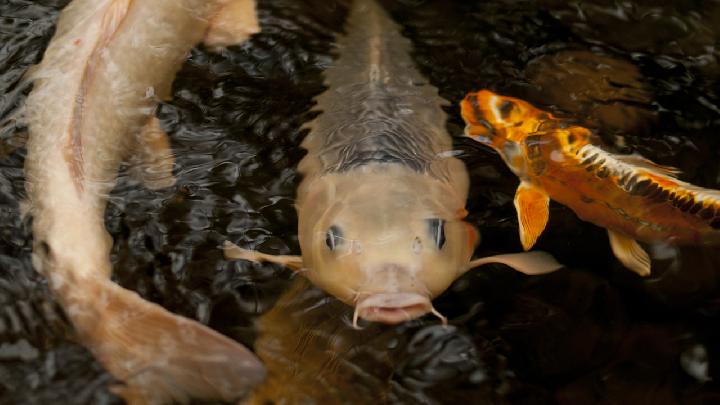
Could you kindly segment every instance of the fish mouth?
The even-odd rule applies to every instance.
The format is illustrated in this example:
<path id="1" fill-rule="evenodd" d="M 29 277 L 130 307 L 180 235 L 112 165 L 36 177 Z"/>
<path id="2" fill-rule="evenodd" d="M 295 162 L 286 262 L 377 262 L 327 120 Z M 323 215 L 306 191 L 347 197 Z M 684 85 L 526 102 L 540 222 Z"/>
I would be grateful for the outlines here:
<path id="1" fill-rule="evenodd" d="M 436 311 L 428 297 L 417 293 L 400 293 L 380 293 L 369 295 L 356 303 L 353 319 L 353 326 L 357 329 L 357 320 L 360 318 L 373 322 L 378 322 L 388 324 L 396 324 L 418 318 L 428 313 L 433 313 L 443 321 L 443 325 L 447 323 L 446 318 Z"/>

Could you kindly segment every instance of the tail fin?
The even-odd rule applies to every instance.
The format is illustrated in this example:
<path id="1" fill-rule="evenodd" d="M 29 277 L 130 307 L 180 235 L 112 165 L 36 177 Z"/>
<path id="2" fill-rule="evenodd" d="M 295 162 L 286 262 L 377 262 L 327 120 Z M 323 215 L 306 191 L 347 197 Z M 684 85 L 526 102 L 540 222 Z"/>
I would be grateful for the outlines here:
<path id="1" fill-rule="evenodd" d="M 186 402 L 191 398 L 232 400 L 240 398 L 265 378 L 265 369 L 253 353 L 240 344 L 194 321 L 173 314 L 158 305 L 145 300 L 135 293 L 121 287 L 109 280 L 97 278 L 90 280 L 81 280 L 82 284 L 66 285 L 58 291 L 65 310 L 77 329 L 82 341 L 113 376 L 122 381 L 123 385 L 113 388 L 114 392 L 121 396 L 130 404 L 151 403 L 163 403 L 171 401 Z"/>

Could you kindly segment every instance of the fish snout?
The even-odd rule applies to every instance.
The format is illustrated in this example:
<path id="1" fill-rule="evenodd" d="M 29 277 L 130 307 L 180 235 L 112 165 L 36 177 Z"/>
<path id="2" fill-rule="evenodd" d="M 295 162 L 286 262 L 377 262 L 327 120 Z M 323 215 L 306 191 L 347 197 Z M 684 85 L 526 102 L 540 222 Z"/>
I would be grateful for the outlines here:
<path id="1" fill-rule="evenodd" d="M 474 140 L 484 144 L 492 145 L 493 139 L 497 136 L 495 127 L 490 121 L 490 113 L 487 109 L 487 105 L 481 105 L 481 100 L 485 98 L 478 93 L 469 93 L 461 103 L 461 114 L 466 123 L 465 132 L 466 136 Z"/>
<path id="2" fill-rule="evenodd" d="M 414 319 L 422 316 L 433 311 L 433 307 L 428 296 L 410 292 L 394 292 L 392 293 L 378 293 L 366 296 L 357 302 L 355 309 L 355 316 L 354 323 L 356 323 L 358 317 L 362 318 L 368 321 L 390 324 L 395 324 Z"/>

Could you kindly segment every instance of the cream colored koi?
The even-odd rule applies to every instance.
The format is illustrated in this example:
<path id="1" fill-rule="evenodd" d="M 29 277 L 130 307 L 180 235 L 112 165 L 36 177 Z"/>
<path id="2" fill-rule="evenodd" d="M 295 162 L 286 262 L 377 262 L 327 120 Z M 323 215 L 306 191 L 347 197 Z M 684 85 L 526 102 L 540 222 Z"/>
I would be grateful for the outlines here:
<path id="1" fill-rule="evenodd" d="M 418 71 L 410 57 L 411 45 L 384 10 L 375 1 L 354 1 L 349 14 L 346 35 L 338 39 L 339 57 L 325 73 L 328 90 L 317 98 L 320 114 L 309 126 L 310 132 L 302 144 L 309 151 L 298 167 L 304 178 L 298 189 L 299 238 L 302 256 L 276 256 L 245 250 L 227 242 L 226 255 L 231 258 L 281 263 L 298 270 L 316 285 L 355 308 L 354 325 L 361 319 L 395 324 L 431 313 L 446 321 L 433 307 L 431 301 L 467 270 L 486 263 L 503 263 L 527 274 L 547 273 L 561 267 L 551 256 L 544 253 L 497 256 L 471 260 L 478 237 L 474 228 L 464 221 L 468 182 L 467 173 L 461 161 L 452 156 L 452 141 L 445 128 L 446 115 L 440 107 L 446 103 Z"/>
<path id="2" fill-rule="evenodd" d="M 253 354 L 240 344 L 192 320 L 177 316 L 110 281 L 112 240 L 103 223 L 107 197 L 115 183 L 120 163 L 132 159 L 140 161 L 139 173 L 146 185 L 154 188 L 173 185 L 173 160 L 169 140 L 153 114 L 158 100 L 169 96 L 172 81 L 190 49 L 208 34 L 214 47 L 242 41 L 258 30 L 253 0 L 75 0 L 61 14 L 57 28 L 40 64 L 27 75 L 34 85 L 24 110 L 29 132 L 25 169 L 27 181 L 29 215 L 33 217 L 33 260 L 35 267 L 49 279 L 52 290 L 75 327 L 81 341 L 116 379 L 123 383 L 114 389 L 130 403 L 163 403 L 171 400 L 185 402 L 191 397 L 232 400 L 264 377 L 264 369 Z M 213 24 L 226 27 L 231 20 L 239 21 L 231 32 L 217 32 Z"/>

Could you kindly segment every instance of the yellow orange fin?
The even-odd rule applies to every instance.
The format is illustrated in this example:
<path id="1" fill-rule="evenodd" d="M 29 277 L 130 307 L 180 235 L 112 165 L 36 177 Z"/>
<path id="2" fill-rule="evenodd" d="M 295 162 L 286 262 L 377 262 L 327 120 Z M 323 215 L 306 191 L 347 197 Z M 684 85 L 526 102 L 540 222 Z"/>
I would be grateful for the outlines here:
<path id="1" fill-rule="evenodd" d="M 486 264 L 493 263 L 500 263 L 508 266 L 519 272 L 529 275 L 535 275 L 546 274 L 558 270 L 564 266 L 560 263 L 551 255 L 545 252 L 539 251 L 522 253 L 497 255 L 472 260 L 468 265 L 467 270 Z"/>
<path id="2" fill-rule="evenodd" d="M 526 251 L 532 248 L 543 231 L 548 221 L 549 213 L 549 197 L 545 192 L 525 181 L 522 181 L 519 186 L 516 192 L 514 203 L 518 215 L 519 229 L 521 242 L 523 247 Z"/>
<path id="3" fill-rule="evenodd" d="M 608 230 L 608 234 L 612 250 L 614 254 L 617 258 L 625 267 L 641 276 L 646 276 L 650 275 L 651 263 L 649 256 L 645 250 L 634 240 L 624 235 Z"/>
<path id="4" fill-rule="evenodd" d="M 210 21 L 210 26 L 206 35 L 204 42 L 207 46 L 215 50 L 228 46 L 238 44 L 246 40 L 253 34 L 260 32 L 260 27 L 257 18 L 255 0 L 228 0 Z"/>
<path id="5" fill-rule="evenodd" d="M 237 259 L 250 261 L 258 263 L 267 262 L 280 264 L 296 271 L 303 268 L 302 256 L 286 255 L 275 255 L 265 254 L 257 251 L 240 248 L 240 247 L 229 241 L 225 241 L 223 247 L 225 257 L 229 259 Z"/>
<path id="6" fill-rule="evenodd" d="M 159 119 L 154 116 L 152 116 L 142 130 L 137 139 L 137 154 L 134 155 L 136 160 L 133 170 L 133 175 L 143 182 L 146 187 L 150 189 L 156 189 L 173 186 L 176 180 L 173 174 L 174 157 L 172 151 L 169 137 L 161 127 Z"/>
<path id="7" fill-rule="evenodd" d="M 680 170 L 674 167 L 659 165 L 637 154 L 629 155 L 617 155 L 613 154 L 612 157 L 626 164 L 631 165 L 637 168 L 643 169 L 656 175 L 665 176 L 676 178 L 681 172 Z"/>
<path id="8" fill-rule="evenodd" d="M 265 369 L 253 353 L 240 344 L 197 322 L 174 314 L 107 279 L 94 277 L 80 280 L 81 284 L 73 285 L 58 291 L 65 310 L 75 326 L 81 340 L 112 375 L 123 383 L 112 388 L 114 392 L 123 397 L 130 403 L 166 403 L 171 401 L 186 402 L 191 398 L 234 400 L 244 395 L 255 385 L 260 383 L 265 377 Z"/>

